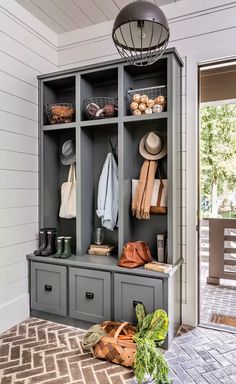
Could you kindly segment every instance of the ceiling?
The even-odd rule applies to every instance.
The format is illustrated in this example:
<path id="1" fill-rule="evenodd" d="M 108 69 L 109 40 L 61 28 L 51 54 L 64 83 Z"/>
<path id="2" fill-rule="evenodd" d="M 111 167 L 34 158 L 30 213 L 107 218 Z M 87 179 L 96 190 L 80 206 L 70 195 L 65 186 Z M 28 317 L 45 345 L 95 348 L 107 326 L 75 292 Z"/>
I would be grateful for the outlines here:
<path id="1" fill-rule="evenodd" d="M 21 5 L 50 28 L 58 34 L 100 23 L 105 21 L 114 19 L 122 8 L 134 0 L 15 0 Z M 177 0 L 148 0 L 151 2 L 161 6 L 166 4 L 175 2 Z"/>

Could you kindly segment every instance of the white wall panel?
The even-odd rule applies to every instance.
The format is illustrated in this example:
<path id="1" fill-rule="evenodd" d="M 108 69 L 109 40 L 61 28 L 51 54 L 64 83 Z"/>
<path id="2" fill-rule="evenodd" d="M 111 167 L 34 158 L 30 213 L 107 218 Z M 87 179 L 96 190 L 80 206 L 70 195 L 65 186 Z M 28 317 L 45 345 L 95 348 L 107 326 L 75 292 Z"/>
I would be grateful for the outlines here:
<path id="1" fill-rule="evenodd" d="M 18 97 L 5 92 L 0 90 L 0 104 L 1 110 L 16 114 L 17 115 L 27 118 L 34 121 L 37 121 L 38 115 L 38 109 L 37 105 Z"/>
<path id="2" fill-rule="evenodd" d="M 0 133 L 0 149 L 5 150 L 28 154 L 37 156 L 38 154 L 38 138 L 30 137 L 23 135 L 2 130 Z"/>
<path id="3" fill-rule="evenodd" d="M 0 333 L 10 328 L 25 319 L 29 316 L 29 295 L 30 294 L 26 293 L 20 296 L 17 295 L 14 299 L 10 301 L 6 301 L 3 305 L 0 306 L 0 320 L 1 318 L 0 327 Z"/>
<path id="4" fill-rule="evenodd" d="M 38 224 L 36 223 L 34 224 L 29 224 L 18 226 L 12 227 L 0 228 L 0 252 L 2 255 L 2 251 L 1 248 L 8 247 L 10 247 L 14 245 L 31 241 L 36 240 L 38 236 Z"/>
<path id="5" fill-rule="evenodd" d="M 34 206 L 38 205 L 38 193 L 37 189 L 0 189 L 0 208 L 19 207 Z"/>
<path id="6" fill-rule="evenodd" d="M 0 170 L 0 189 L 3 188 L 12 188 L 16 189 L 21 188 L 37 189 L 38 187 L 38 173 L 20 171 L 4 170 Z"/>
<path id="7" fill-rule="evenodd" d="M 38 168 L 38 156 L 36 155 L 24 154 L 25 153 L 10 152 L 7 150 L 1 150 L 0 148 L 0 160 L 1 168 L 7 170 L 17 170 L 28 171 L 37 172 Z"/>
<path id="8" fill-rule="evenodd" d="M 0 134 L 0 149 L 24 153 L 37 155 L 38 153 L 38 139 L 21 135 L 16 134 L 11 132 L 1 131 Z"/>
<path id="9" fill-rule="evenodd" d="M 0 69 L 0 90 L 26 100 L 32 103 L 37 105 L 38 103 L 38 91 L 36 87 L 16 78 L 15 75 L 10 75 L 1 71 L 1 66 Z"/>
<path id="10" fill-rule="evenodd" d="M 6 73 L 7 74 L 12 73 L 11 67 L 12 69 L 14 66 L 14 77 L 27 83 L 35 87 L 36 88 L 38 88 L 38 84 L 37 79 L 38 72 L 34 69 L 31 68 L 26 64 L 20 61 L 16 58 L 8 55 L 8 54 L 1 51 L 0 52 L 0 59 L 1 65 L 0 69 L 1 71 Z"/>
<path id="11" fill-rule="evenodd" d="M 55 49 L 52 49 L 53 45 L 48 42 L 43 41 L 41 37 L 31 33 L 29 39 L 29 31 L 25 28 L 23 24 L 19 23 L 16 18 L 13 24 L 11 15 L 4 12 L 0 12 L 0 18 L 1 32 L 12 39 L 19 43 L 20 47 L 25 47 L 28 52 L 31 52 L 32 56 L 36 56 L 40 57 L 49 63 L 53 66 L 57 59 L 57 53 Z"/>
<path id="12" fill-rule="evenodd" d="M 6 285 L 2 286 L 0 290 L 0 306 L 7 302 L 14 300 L 16 296 L 16 292 L 17 292 L 17 296 L 21 296 L 24 295 L 28 288 L 28 277 L 27 275 L 22 279 L 18 280 Z"/>
<path id="13" fill-rule="evenodd" d="M 16 115 L 13 110 L 13 107 L 11 112 L 0 110 L 0 119 L 1 123 L 0 126 L 2 131 L 6 131 L 13 132 L 30 137 L 33 137 L 38 138 L 38 125 L 37 121 L 33 121 L 28 119 L 23 116 Z"/>
<path id="14" fill-rule="evenodd" d="M 28 286 L 28 276 L 27 276 L 22 279 L 15 281 L 14 281 L 10 284 L 4 285 L 0 290 L 0 306 L 7 302 L 14 300 L 16 297 L 16 293 L 17 291 L 17 296 L 21 296 L 26 294 L 24 293 L 27 292 Z"/>
<path id="15" fill-rule="evenodd" d="M 38 207 L 32 206 L 34 207 L 23 207 L 11 208 L 1 209 L 0 212 L 0 228 L 15 226 L 22 225 L 22 224 L 37 223 L 38 221 Z"/>
<path id="16" fill-rule="evenodd" d="M 4 247 L 0 249 L 1 256 L 0 259 L 0 268 L 1 268 L 8 265 L 12 265 L 20 262 L 25 261 L 25 255 L 30 253 L 37 248 L 37 241 L 35 238 L 34 240 L 26 241 L 19 243 L 15 245 L 12 245 L 8 247 Z"/>
<path id="17" fill-rule="evenodd" d="M 29 302 L 27 278 L 28 273 L 27 268 L 26 254 L 31 252 L 37 247 L 38 227 L 38 125 L 38 84 L 37 75 L 56 70 L 57 64 L 56 40 L 52 31 L 51 32 L 28 12 L 13 0 L 0 0 L 0 332 L 14 325 L 29 315 Z"/>
<path id="18" fill-rule="evenodd" d="M 57 68 L 53 63 L 46 58 L 37 53 L 37 45 L 35 45 L 35 52 L 27 48 L 27 40 L 22 44 L 13 38 L 4 33 L 0 31 L 0 50 L 5 53 L 6 53 L 10 56 L 16 57 L 20 61 L 24 63 L 37 71 L 37 67 L 39 74 L 53 71 Z M 48 56 L 51 57 L 51 55 Z"/>
<path id="19" fill-rule="evenodd" d="M 1 268 L 0 273 L 0 289 L 5 286 L 19 280 L 26 278 L 28 274 L 27 267 L 27 263 L 24 261 L 14 264 L 5 266 Z"/>

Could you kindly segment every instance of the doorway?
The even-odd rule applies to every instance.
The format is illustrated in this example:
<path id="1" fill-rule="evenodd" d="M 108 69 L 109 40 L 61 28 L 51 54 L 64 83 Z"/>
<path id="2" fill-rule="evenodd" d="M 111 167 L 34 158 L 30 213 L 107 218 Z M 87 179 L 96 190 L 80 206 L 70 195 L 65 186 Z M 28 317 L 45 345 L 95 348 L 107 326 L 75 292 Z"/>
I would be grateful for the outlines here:
<path id="1" fill-rule="evenodd" d="M 236 62 L 227 62 L 199 67 L 199 85 L 200 89 L 199 97 L 199 209 L 199 324 L 213 328 L 236 330 Z"/>

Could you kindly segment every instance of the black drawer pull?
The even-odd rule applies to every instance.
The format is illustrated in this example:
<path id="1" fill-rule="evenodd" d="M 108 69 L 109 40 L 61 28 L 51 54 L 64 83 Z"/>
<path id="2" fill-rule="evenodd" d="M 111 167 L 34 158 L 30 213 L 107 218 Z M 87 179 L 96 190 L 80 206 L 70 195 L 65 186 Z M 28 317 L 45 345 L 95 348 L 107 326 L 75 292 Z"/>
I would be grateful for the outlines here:
<path id="1" fill-rule="evenodd" d="M 45 285 L 44 289 L 45 287 L 45 291 L 51 292 L 52 290 L 52 286 L 50 285 Z"/>
<path id="2" fill-rule="evenodd" d="M 136 304 L 144 304 L 140 301 L 133 301 L 133 306 L 134 308 L 138 305 Z"/>
<path id="3" fill-rule="evenodd" d="M 86 292 L 85 297 L 87 298 L 85 299 L 90 299 L 90 300 L 94 298 L 94 293 L 90 292 Z"/>

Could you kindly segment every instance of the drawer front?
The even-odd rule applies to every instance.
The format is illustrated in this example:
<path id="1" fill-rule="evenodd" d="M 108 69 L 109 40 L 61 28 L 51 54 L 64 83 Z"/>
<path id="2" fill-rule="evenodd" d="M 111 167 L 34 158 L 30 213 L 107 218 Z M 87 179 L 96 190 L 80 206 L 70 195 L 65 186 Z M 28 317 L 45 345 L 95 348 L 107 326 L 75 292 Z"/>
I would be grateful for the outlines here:
<path id="1" fill-rule="evenodd" d="M 156 279 L 115 273 L 115 279 L 114 277 L 115 286 L 114 290 L 115 290 L 114 306 L 115 310 L 115 321 L 123 321 L 136 322 L 135 307 L 137 303 L 143 303 L 148 313 L 158 308 L 163 308 L 163 283 L 161 279 Z"/>
<path id="2" fill-rule="evenodd" d="M 61 266 L 32 262 L 31 265 L 31 308 L 59 315 L 66 316 L 67 312 L 67 301 L 66 299 L 67 295 L 66 272 L 66 266 Z"/>
<path id="3" fill-rule="evenodd" d="M 70 268 L 69 274 L 70 278 L 70 317 L 91 322 L 101 322 L 105 320 L 109 320 L 111 317 L 111 294 L 110 273 L 108 272 L 90 270 L 78 268 Z"/>

